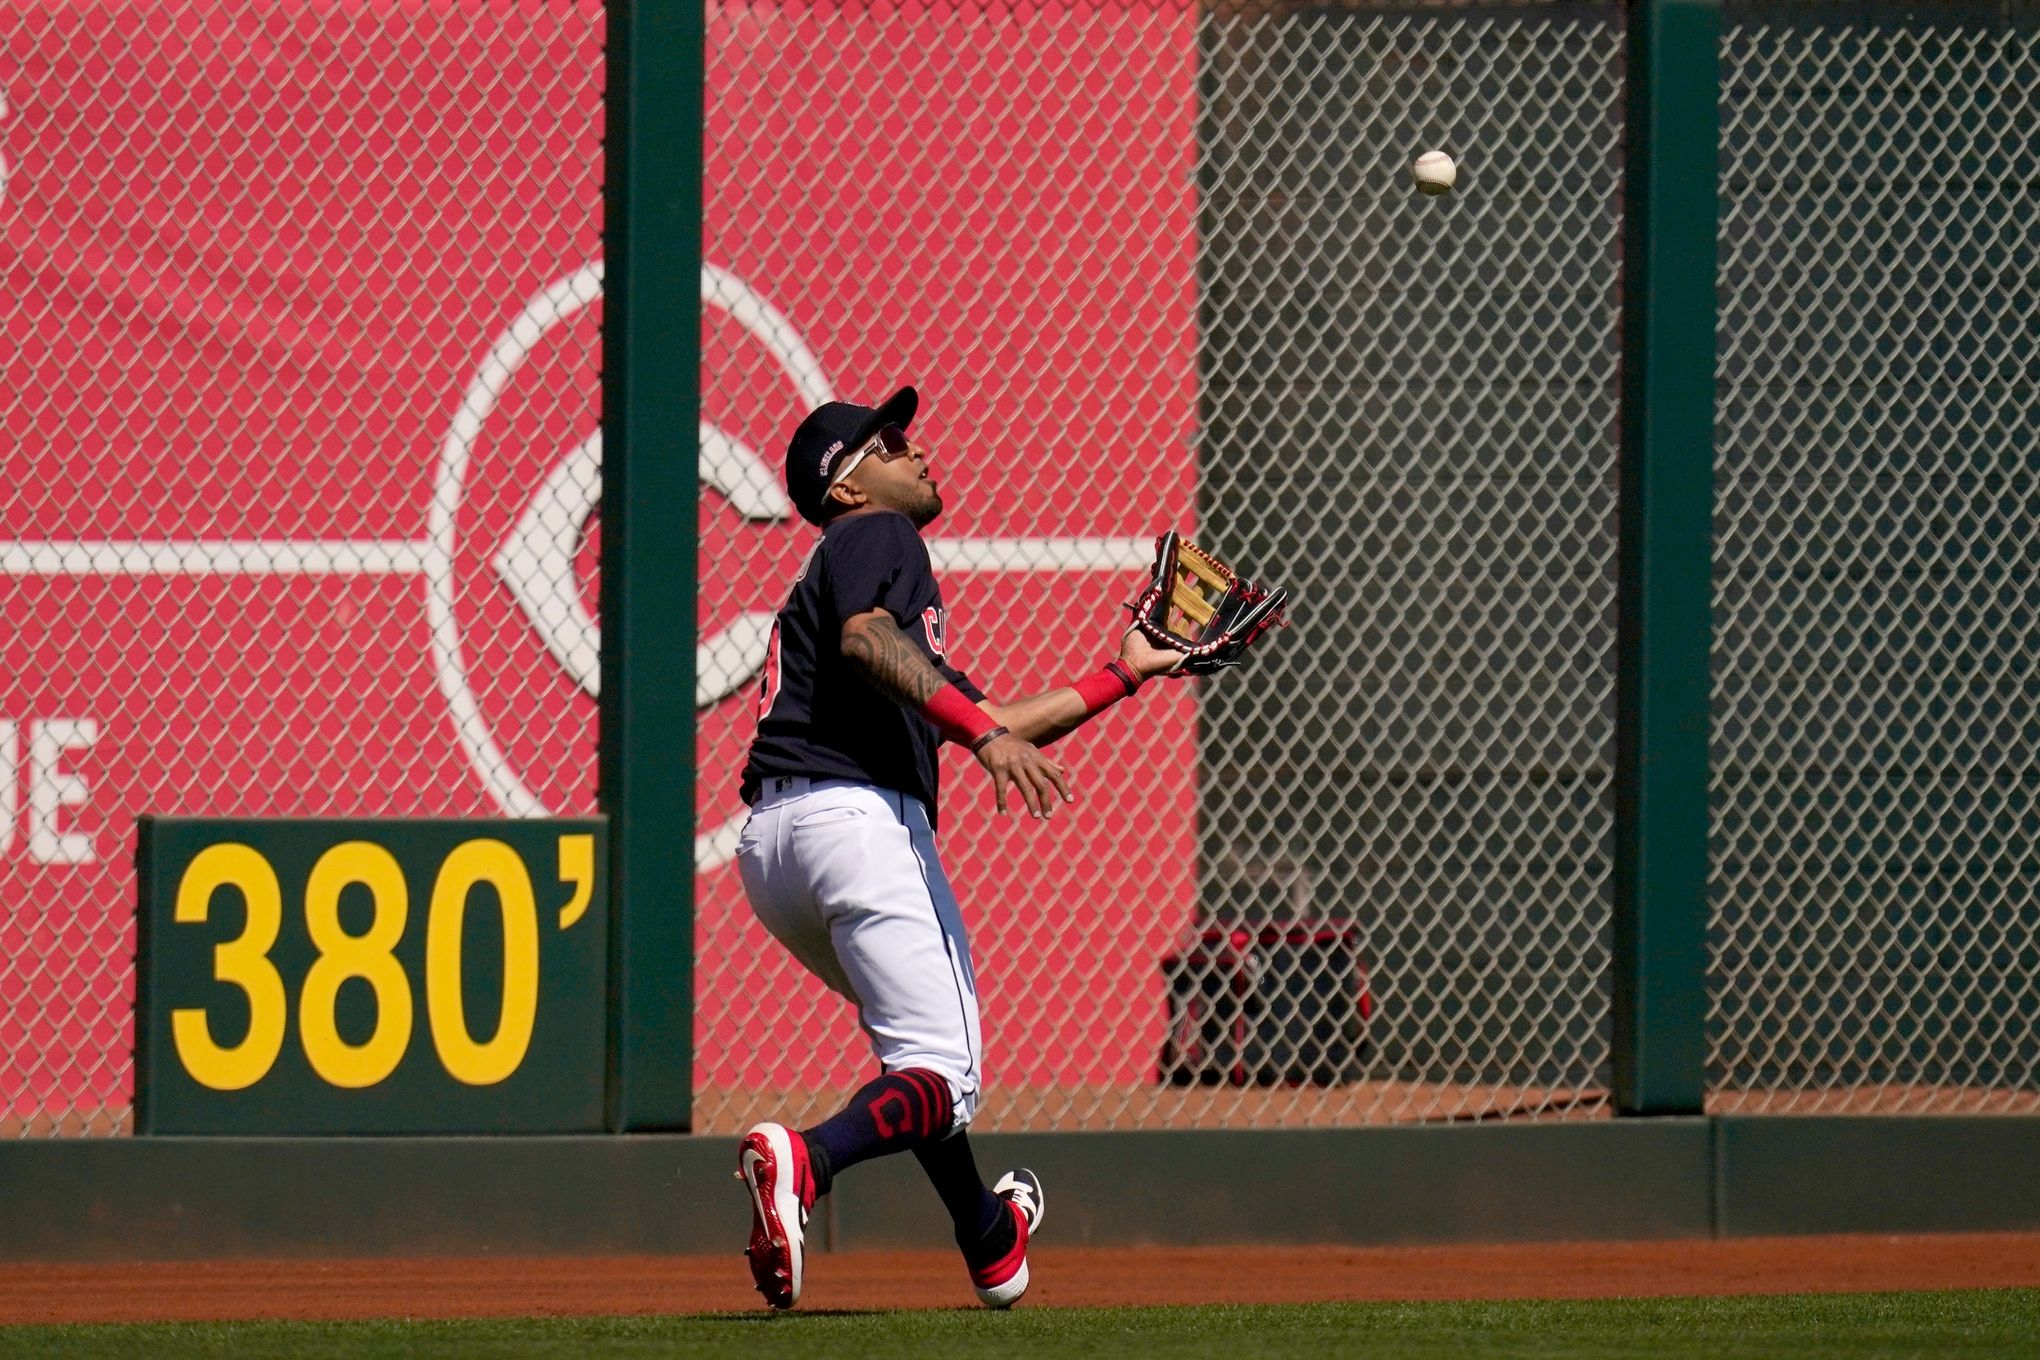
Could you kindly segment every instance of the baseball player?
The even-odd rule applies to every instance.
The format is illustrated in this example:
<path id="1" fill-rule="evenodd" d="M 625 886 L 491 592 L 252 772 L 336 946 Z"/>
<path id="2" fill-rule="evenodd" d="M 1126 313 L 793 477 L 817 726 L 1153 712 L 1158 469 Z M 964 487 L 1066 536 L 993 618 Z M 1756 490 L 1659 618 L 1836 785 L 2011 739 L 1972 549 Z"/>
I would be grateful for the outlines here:
<path id="1" fill-rule="evenodd" d="M 777 617 L 761 689 L 758 730 L 743 773 L 742 797 L 752 806 L 737 855 L 745 893 L 759 921 L 807 969 L 854 1004 L 882 1071 L 831 1118 L 799 1132 L 772 1121 L 753 1126 L 740 1143 L 738 1173 L 751 1194 L 750 1270 L 769 1307 L 792 1308 L 803 1290 L 805 1222 L 813 1205 L 849 1167 L 878 1156 L 913 1151 L 949 1214 L 978 1299 L 991 1308 L 1009 1307 L 1028 1289 L 1027 1244 L 1043 1223 L 1043 1187 L 1031 1170 L 1012 1170 L 988 1188 L 980 1177 L 965 1131 L 978 1105 L 984 1072 L 977 994 L 964 921 L 936 853 L 938 744 L 946 740 L 966 746 L 989 776 L 1000 813 L 1013 801 L 1037 819 L 1074 800 L 1066 774 L 1040 750 L 1183 660 L 1129 631 L 1114 659 L 1068 686 L 1006 704 L 992 702 L 947 655 L 944 604 L 920 533 L 944 508 L 925 450 L 906 434 L 919 403 L 910 386 L 875 408 L 834 401 L 808 414 L 791 438 L 785 471 L 789 496 L 803 517 L 822 529 Z"/>

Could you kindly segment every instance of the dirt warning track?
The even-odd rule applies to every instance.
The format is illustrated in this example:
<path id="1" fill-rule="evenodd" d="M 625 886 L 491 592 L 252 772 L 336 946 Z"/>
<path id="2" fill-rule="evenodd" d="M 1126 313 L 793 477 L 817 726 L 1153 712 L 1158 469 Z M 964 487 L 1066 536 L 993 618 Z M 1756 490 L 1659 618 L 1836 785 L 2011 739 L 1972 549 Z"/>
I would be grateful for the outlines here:
<path id="1" fill-rule="evenodd" d="M 1039 1248 L 1032 1256 L 1035 1284 L 1023 1306 L 1070 1306 L 1656 1296 L 2040 1286 L 2040 1235 L 1985 1235 L 1810 1237 L 1638 1243 L 1536 1244 L 1398 1248 Z M 328 1260 L 0 1266 L 0 1324 L 197 1320 L 602 1315 L 744 1310 L 760 1307 L 738 1256 Z M 810 1258 L 802 1309 L 888 1309 L 974 1306 L 961 1266 L 951 1252 L 817 1253 Z"/>

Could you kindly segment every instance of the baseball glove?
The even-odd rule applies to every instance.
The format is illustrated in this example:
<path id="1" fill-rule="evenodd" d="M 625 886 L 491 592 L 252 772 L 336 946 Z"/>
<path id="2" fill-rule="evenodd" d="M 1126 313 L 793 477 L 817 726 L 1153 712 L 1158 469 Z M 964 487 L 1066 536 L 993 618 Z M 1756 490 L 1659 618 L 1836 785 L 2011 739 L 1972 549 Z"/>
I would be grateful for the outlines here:
<path id="1" fill-rule="evenodd" d="M 1128 606 L 1133 612 L 1135 625 L 1155 646 L 1183 653 L 1183 659 L 1168 676 L 1201 675 L 1241 663 L 1245 650 L 1265 632 L 1282 621 L 1286 590 L 1261 588 L 1171 530 L 1158 537 L 1152 579 L 1140 598 Z"/>

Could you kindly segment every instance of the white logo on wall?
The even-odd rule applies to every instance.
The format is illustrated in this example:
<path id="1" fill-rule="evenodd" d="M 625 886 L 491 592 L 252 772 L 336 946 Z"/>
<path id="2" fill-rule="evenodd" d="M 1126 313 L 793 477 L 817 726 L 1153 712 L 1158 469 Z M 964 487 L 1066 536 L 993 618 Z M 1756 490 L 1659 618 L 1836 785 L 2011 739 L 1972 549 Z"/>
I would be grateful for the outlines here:
<path id="1" fill-rule="evenodd" d="M 545 816 L 550 811 L 522 780 L 497 743 L 470 683 L 454 603 L 455 523 L 476 441 L 511 380 L 547 333 L 601 297 L 601 264 L 593 263 L 538 293 L 496 340 L 466 392 L 437 456 L 424 557 L 432 657 L 438 683 L 471 766 L 504 814 L 522 817 Z M 582 603 L 574 564 L 600 496 L 601 435 L 598 430 L 562 454 L 490 563 L 549 652 L 591 698 L 599 689 L 599 624 Z M 702 266 L 701 299 L 736 321 L 780 364 L 808 410 L 836 398 L 820 366 L 788 318 L 758 297 L 746 282 L 724 269 Z M 755 450 L 703 419 L 700 429 L 699 479 L 747 519 L 767 522 L 788 519 L 793 511 L 777 479 Z M 764 664 L 774 615 L 748 611 L 697 644 L 695 705 L 706 709 L 750 683 Z M 696 837 L 697 866 L 708 869 L 731 858 L 742 816 Z"/>

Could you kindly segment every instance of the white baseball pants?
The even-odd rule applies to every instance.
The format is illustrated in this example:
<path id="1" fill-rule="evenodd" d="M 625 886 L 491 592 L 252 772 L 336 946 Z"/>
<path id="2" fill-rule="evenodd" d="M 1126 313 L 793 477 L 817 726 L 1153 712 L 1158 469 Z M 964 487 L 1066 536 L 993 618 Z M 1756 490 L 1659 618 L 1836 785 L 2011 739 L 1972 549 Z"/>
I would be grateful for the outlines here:
<path id="1" fill-rule="evenodd" d="M 939 862 L 926 809 L 916 798 L 855 781 L 783 776 L 768 778 L 739 839 L 737 862 L 748 900 L 760 923 L 825 985 L 852 1001 L 884 1071 L 921 1068 L 942 1074 L 953 1088 L 956 1128 L 968 1124 L 977 1107 L 982 1077 L 982 1048 L 977 993 L 965 928 L 951 888 Z"/>

